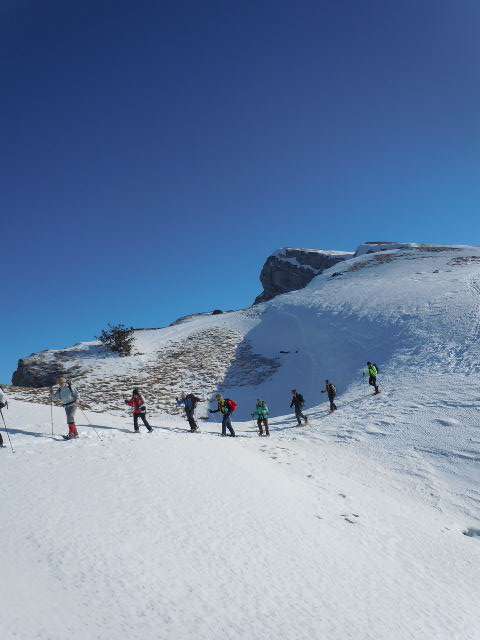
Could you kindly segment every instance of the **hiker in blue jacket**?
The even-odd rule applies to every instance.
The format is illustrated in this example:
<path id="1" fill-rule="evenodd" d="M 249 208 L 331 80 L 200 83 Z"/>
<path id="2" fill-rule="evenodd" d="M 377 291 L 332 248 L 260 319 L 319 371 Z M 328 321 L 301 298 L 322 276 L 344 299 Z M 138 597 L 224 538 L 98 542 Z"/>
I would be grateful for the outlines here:
<path id="1" fill-rule="evenodd" d="M 195 432 L 199 430 L 198 424 L 195 419 L 195 410 L 198 403 L 206 401 L 189 392 L 188 394 L 182 394 L 182 397 L 180 399 L 176 398 L 177 406 L 183 406 L 185 410 L 186 415 L 190 428 L 190 432 Z"/>

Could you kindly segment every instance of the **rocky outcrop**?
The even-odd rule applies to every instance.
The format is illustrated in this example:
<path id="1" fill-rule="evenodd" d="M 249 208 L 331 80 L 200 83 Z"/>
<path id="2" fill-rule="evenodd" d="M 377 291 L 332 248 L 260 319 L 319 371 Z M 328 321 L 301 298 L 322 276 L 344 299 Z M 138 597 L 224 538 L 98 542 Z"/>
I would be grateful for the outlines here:
<path id="1" fill-rule="evenodd" d="M 311 249 L 303 249 L 285 248 L 276 252 L 269 257 L 263 266 L 260 277 L 264 290 L 255 300 L 254 304 L 268 301 L 278 295 L 303 288 L 316 276 L 338 263 L 354 256 L 351 252 L 326 251 Z"/>
<path id="2" fill-rule="evenodd" d="M 29 358 L 20 359 L 16 370 L 12 376 L 12 385 L 20 387 L 31 387 L 35 388 L 51 386 L 55 384 L 60 376 L 74 377 L 80 375 L 82 371 L 80 367 L 70 367 L 66 368 L 59 357 L 55 357 L 47 359 L 41 357 L 42 354 L 34 355 Z"/>

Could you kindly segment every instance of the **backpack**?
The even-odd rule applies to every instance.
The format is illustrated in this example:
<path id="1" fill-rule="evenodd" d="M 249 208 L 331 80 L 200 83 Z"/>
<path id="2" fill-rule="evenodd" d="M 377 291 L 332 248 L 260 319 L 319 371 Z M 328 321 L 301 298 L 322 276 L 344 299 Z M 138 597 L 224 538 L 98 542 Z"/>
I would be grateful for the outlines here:
<path id="1" fill-rule="evenodd" d="M 228 407 L 232 413 L 237 409 L 238 405 L 235 401 L 230 399 L 226 399 L 225 401 Z"/>
<path id="2" fill-rule="evenodd" d="M 375 363 L 373 363 L 373 366 L 376 368 L 377 372 L 377 373 L 381 373 L 380 372 L 378 365 Z"/>
<path id="3" fill-rule="evenodd" d="M 70 404 L 77 401 L 79 396 L 78 392 L 77 391 L 72 389 L 72 385 L 71 381 L 68 381 L 67 385 L 72 397 L 72 401 L 69 403 L 67 404 Z"/>
<path id="4" fill-rule="evenodd" d="M 194 394 L 187 394 L 184 400 L 184 405 L 186 409 L 191 410 L 195 410 L 197 404 L 197 400 Z"/>
<path id="5" fill-rule="evenodd" d="M 333 396 L 334 398 L 336 395 L 336 388 L 334 384 L 333 383 L 329 383 L 327 390 L 328 394 Z"/>

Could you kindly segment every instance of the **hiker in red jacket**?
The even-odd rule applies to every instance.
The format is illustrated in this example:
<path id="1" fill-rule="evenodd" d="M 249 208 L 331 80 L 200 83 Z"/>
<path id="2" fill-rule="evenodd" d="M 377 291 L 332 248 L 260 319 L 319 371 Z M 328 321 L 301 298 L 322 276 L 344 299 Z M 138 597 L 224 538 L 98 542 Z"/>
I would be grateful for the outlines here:
<path id="1" fill-rule="evenodd" d="M 146 408 L 144 400 L 138 388 L 134 388 L 130 399 L 125 399 L 126 404 L 133 408 L 134 431 L 139 433 L 138 418 L 140 417 L 148 432 L 152 432 L 153 428 L 149 424 L 146 418 Z"/>

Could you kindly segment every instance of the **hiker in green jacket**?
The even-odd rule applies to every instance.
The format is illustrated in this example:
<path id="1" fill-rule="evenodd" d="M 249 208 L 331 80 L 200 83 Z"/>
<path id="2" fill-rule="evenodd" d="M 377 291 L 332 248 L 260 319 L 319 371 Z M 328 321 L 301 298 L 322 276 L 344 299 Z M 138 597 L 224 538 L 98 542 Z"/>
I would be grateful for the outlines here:
<path id="1" fill-rule="evenodd" d="M 256 404 L 256 408 L 252 416 L 253 418 L 257 420 L 257 424 L 259 431 L 259 436 L 263 436 L 263 427 L 265 427 L 265 436 L 270 436 L 269 429 L 268 418 L 269 414 L 269 410 L 267 405 L 265 401 L 258 398 Z"/>
<path id="2" fill-rule="evenodd" d="M 377 365 L 371 362 L 367 362 L 367 369 L 369 377 L 369 385 L 374 387 L 375 389 L 374 395 L 380 393 L 379 387 L 377 383 L 378 369 Z"/>

